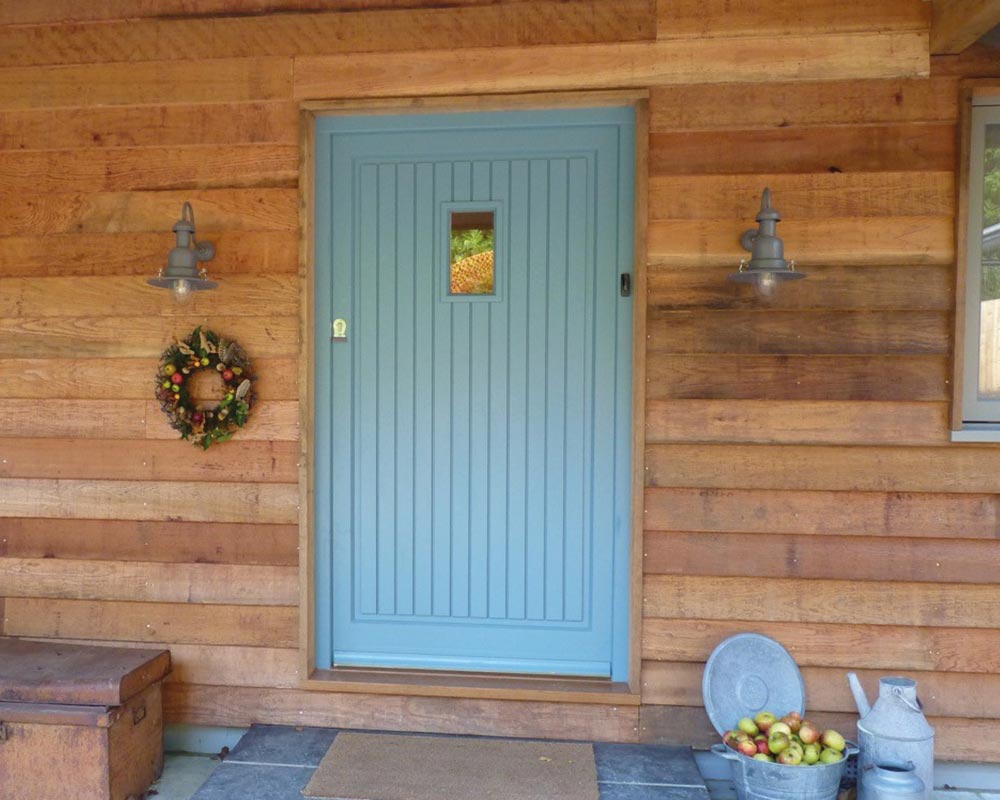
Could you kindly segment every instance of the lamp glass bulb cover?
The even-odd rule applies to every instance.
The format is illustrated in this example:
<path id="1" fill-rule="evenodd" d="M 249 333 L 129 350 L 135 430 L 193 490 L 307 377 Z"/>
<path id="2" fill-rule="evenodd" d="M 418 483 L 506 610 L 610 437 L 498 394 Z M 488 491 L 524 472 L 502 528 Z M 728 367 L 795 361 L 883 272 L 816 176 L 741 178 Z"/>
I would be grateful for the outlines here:
<path id="1" fill-rule="evenodd" d="M 757 280 L 753 284 L 755 293 L 759 296 L 768 298 L 773 296 L 780 281 L 773 272 L 762 272 Z"/>
<path id="2" fill-rule="evenodd" d="M 190 282 L 186 279 L 176 279 L 171 289 L 172 295 L 175 301 L 179 304 L 187 304 L 191 299 L 193 292 Z"/>

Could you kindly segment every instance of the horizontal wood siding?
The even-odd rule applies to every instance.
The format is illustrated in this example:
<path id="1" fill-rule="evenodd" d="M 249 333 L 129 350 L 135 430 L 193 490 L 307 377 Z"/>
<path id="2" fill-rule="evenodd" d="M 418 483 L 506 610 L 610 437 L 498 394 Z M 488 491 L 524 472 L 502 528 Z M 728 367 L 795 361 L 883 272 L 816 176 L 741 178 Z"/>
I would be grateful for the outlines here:
<path id="1" fill-rule="evenodd" d="M 871 81 L 830 85 L 781 83 L 767 88 L 773 103 L 736 104 L 734 87 L 681 88 L 665 87 L 653 92 L 652 113 L 646 514 L 641 739 L 652 742 L 711 741 L 716 737 L 700 705 L 704 661 L 722 638 L 749 629 L 783 641 L 803 668 L 811 717 L 853 731 L 857 716 L 843 673 L 856 669 L 871 694 L 881 673 L 912 674 L 938 733 L 937 754 L 945 759 L 996 760 L 976 738 L 1000 713 L 992 700 L 1000 641 L 997 476 L 992 446 L 951 445 L 948 433 L 954 273 L 953 217 L 957 85 L 952 73 L 925 80 Z M 739 259 L 738 233 L 750 226 L 765 185 L 785 218 L 777 230 L 808 280 L 788 286 L 767 304 L 725 280 Z M 672 12 L 684 4 L 661 4 L 661 27 Z M 815 5 L 795 4 L 795 13 L 808 18 Z M 817 4 L 847 12 L 850 3 Z M 866 13 L 894 13 L 892 3 Z"/>
<path id="2" fill-rule="evenodd" d="M 988 56 L 940 60 L 928 79 L 928 10 L 922 0 L 658 0 L 111 0 L 100 4 L 39 0 L 0 10 L 0 632 L 32 638 L 170 647 L 176 665 L 166 695 L 167 721 L 214 725 L 266 722 L 570 738 L 708 743 L 712 737 L 699 702 L 700 668 L 716 643 L 738 630 L 757 630 L 783 640 L 803 666 L 813 709 L 850 729 L 854 718 L 842 671 L 857 668 L 870 688 L 880 671 L 914 672 L 936 726 L 943 757 L 989 759 L 984 734 L 1000 715 L 999 684 L 1000 620 L 996 608 L 999 464 L 992 448 L 947 443 L 954 266 L 955 119 L 959 76 L 989 68 Z M 299 100 L 596 89 L 650 89 L 647 467 L 642 706 L 372 694 L 301 689 L 298 591 L 299 455 Z M 148 391 L 159 354 L 174 337 L 202 323 L 242 341 L 258 368 L 260 405 L 234 441 L 202 453 L 174 436 Z M 762 187 L 772 187 L 788 251 L 811 276 L 764 306 L 724 279 L 742 257 L 737 235 L 751 225 Z M 219 247 L 210 269 L 222 287 L 179 309 L 146 282 L 172 245 L 171 227 L 186 199 L 194 203 L 200 235 Z M 762 611 L 755 599 L 765 582 L 787 600 Z"/>

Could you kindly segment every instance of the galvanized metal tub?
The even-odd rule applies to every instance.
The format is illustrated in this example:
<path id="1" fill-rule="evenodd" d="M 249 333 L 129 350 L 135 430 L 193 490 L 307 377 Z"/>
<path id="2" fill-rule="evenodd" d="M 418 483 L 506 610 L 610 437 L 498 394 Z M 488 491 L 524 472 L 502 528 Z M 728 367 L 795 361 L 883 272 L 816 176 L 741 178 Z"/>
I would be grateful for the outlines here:
<path id="1" fill-rule="evenodd" d="M 850 741 L 844 752 L 844 758 L 833 764 L 819 764 L 807 766 L 781 764 L 774 762 L 759 761 L 736 752 L 723 744 L 716 744 L 711 748 L 714 753 L 732 762 L 731 768 L 738 800 L 836 800 L 842 780 L 850 758 L 858 753 L 858 747 Z"/>

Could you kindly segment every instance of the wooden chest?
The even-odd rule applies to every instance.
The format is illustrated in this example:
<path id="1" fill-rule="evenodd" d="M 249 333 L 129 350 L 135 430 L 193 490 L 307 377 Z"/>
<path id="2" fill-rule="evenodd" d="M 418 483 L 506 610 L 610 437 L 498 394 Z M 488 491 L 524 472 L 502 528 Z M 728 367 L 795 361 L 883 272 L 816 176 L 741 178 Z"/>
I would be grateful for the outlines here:
<path id="1" fill-rule="evenodd" d="M 125 800 L 142 795 L 163 770 L 162 680 L 170 669 L 170 652 L 43 643 L 0 638 L 0 798 L 6 800 Z"/>

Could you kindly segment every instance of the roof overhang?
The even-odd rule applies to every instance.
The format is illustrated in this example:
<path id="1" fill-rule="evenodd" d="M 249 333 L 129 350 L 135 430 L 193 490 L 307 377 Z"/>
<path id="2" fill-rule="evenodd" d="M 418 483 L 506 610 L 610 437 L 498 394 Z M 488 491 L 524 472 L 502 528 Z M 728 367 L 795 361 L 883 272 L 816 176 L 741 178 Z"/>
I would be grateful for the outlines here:
<path id="1" fill-rule="evenodd" d="M 932 55 L 951 54 L 960 53 L 1000 23 L 1000 0 L 933 0 L 933 18 L 930 36 L 930 48 Z"/>

